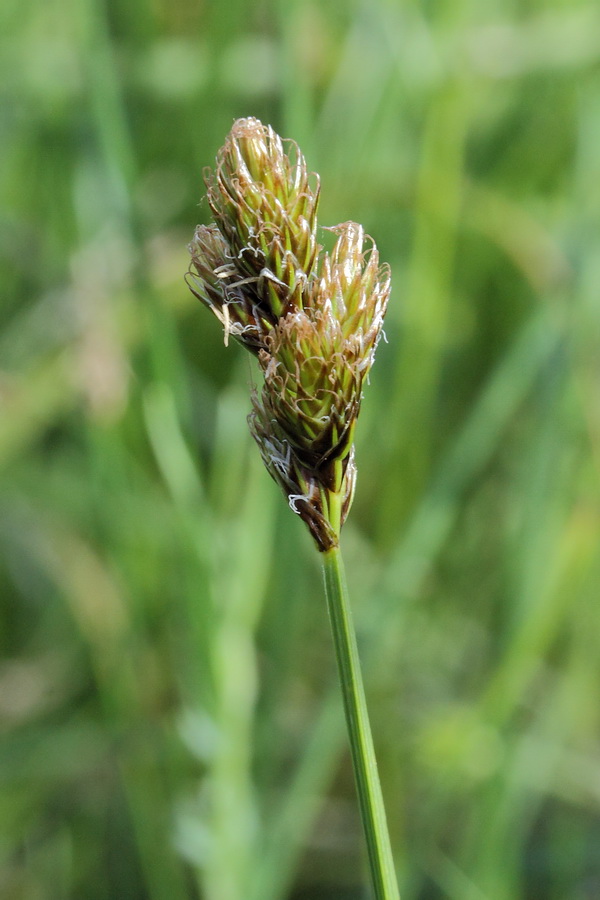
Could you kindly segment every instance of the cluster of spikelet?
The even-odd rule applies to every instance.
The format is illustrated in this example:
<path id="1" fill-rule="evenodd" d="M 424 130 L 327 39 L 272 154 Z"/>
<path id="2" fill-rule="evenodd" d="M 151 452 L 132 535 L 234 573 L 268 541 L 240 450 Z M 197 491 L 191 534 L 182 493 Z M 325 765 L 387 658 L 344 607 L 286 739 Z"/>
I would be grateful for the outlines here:
<path id="1" fill-rule="evenodd" d="M 389 267 L 380 265 L 377 249 L 358 223 L 348 222 L 331 229 L 338 237 L 330 254 L 317 243 L 318 176 L 308 172 L 302 155 L 294 142 L 284 142 L 270 127 L 253 118 L 237 120 L 218 155 L 216 170 L 205 172 L 208 200 L 215 223 L 197 227 L 190 249 L 191 263 L 187 281 L 191 290 L 222 322 L 226 343 L 231 335 L 257 356 L 264 378 L 262 394 L 254 397 L 250 427 L 269 473 L 284 491 L 293 510 L 307 523 L 321 551 L 335 546 L 352 501 L 356 474 L 352 439 L 361 401 L 363 383 L 373 362 L 390 291 Z"/>

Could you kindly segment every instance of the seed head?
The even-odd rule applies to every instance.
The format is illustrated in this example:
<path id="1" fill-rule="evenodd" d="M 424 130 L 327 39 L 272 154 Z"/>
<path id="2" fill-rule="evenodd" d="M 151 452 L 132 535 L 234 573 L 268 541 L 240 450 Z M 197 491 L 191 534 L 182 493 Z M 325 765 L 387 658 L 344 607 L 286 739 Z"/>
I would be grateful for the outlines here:
<path id="1" fill-rule="evenodd" d="M 335 545 L 352 501 L 356 474 L 352 442 L 365 380 L 373 362 L 390 293 L 390 268 L 380 265 L 377 248 L 358 223 L 348 222 L 331 229 L 337 237 L 332 253 L 323 253 L 317 241 L 318 176 L 309 176 L 303 156 L 294 142 L 285 142 L 269 127 L 250 117 L 237 121 L 218 156 L 215 173 L 208 172 L 205 178 L 214 225 L 198 227 L 190 247 L 191 263 L 187 281 L 191 290 L 221 320 L 227 340 L 230 333 L 257 356 L 265 380 L 260 398 L 255 394 L 249 424 L 268 471 L 287 496 L 292 509 L 305 520 L 321 551 Z"/>
<path id="2" fill-rule="evenodd" d="M 320 466 L 335 459 L 342 459 L 349 452 L 355 423 L 360 408 L 363 382 L 372 364 L 390 291 L 388 267 L 380 267 L 376 248 L 364 251 L 365 236 L 361 226 L 350 222 L 337 227 L 338 239 L 332 253 L 323 256 L 318 277 L 313 280 L 307 306 L 281 318 L 267 339 L 266 349 L 260 351 L 259 358 L 265 377 L 263 403 L 307 466 Z"/>
<path id="3" fill-rule="evenodd" d="M 329 493 L 325 485 L 324 470 L 304 467 L 284 432 L 280 429 L 276 420 L 269 418 L 268 409 L 253 395 L 253 410 L 248 419 L 251 432 L 258 445 L 265 467 L 275 482 L 280 486 L 288 500 L 291 509 L 305 521 L 320 550 L 325 551 L 337 545 L 339 537 L 329 521 Z M 343 486 L 340 527 L 344 523 L 352 503 L 356 478 L 356 468 L 353 447 L 345 460 L 342 481 Z"/>
<path id="4" fill-rule="evenodd" d="M 288 142 L 292 155 L 285 151 L 283 141 L 270 126 L 265 126 L 254 117 L 236 121 L 218 157 L 215 173 L 207 172 L 205 176 L 209 203 L 216 223 L 228 245 L 238 271 L 254 286 L 259 303 L 263 305 L 267 316 L 279 317 L 294 306 L 301 306 L 307 280 L 313 269 L 319 248 L 316 238 L 319 185 L 318 177 L 309 175 L 304 158 L 294 142 Z"/>

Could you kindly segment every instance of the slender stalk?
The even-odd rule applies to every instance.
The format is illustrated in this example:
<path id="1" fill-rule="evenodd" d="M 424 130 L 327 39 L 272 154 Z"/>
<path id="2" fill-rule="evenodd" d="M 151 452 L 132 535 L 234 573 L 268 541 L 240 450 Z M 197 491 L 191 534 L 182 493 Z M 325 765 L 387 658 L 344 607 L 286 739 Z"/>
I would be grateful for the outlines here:
<path id="1" fill-rule="evenodd" d="M 392 854 L 363 684 L 356 640 L 340 548 L 337 546 L 321 554 L 323 566 L 326 594 L 340 678 L 361 816 L 367 845 L 368 855 L 375 900 L 400 900 Z"/>

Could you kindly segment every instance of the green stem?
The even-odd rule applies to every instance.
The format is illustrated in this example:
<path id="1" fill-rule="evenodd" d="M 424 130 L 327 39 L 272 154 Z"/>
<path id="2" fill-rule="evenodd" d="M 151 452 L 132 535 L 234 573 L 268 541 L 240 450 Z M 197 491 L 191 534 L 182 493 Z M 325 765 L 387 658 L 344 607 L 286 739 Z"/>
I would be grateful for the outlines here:
<path id="1" fill-rule="evenodd" d="M 399 895 L 370 726 L 353 623 L 341 554 L 339 546 L 322 553 L 325 588 L 339 671 L 360 809 L 366 841 L 375 900 L 399 900 Z"/>

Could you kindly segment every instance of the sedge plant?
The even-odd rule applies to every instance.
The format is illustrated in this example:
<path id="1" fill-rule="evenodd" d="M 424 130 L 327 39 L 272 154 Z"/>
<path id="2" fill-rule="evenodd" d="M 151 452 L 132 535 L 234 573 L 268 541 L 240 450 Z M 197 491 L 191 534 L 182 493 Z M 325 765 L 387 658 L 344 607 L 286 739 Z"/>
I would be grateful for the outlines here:
<path id="1" fill-rule="evenodd" d="M 192 292 L 215 314 L 224 329 L 225 343 L 234 338 L 256 357 L 263 376 L 262 392 L 254 392 L 249 424 L 268 472 L 283 491 L 293 512 L 305 521 L 320 554 L 373 888 L 375 900 L 399 900 L 397 885 L 340 548 L 340 532 L 352 504 L 356 475 L 353 440 L 365 381 L 374 360 L 390 292 L 390 268 L 380 264 L 377 248 L 360 225 L 350 221 L 330 229 L 336 236 L 332 251 L 326 252 L 317 240 L 320 179 L 308 170 L 300 149 L 254 118 L 237 119 L 217 158 L 216 169 L 204 173 L 213 224 L 198 226 L 190 246 L 191 262 L 186 281 Z"/>

